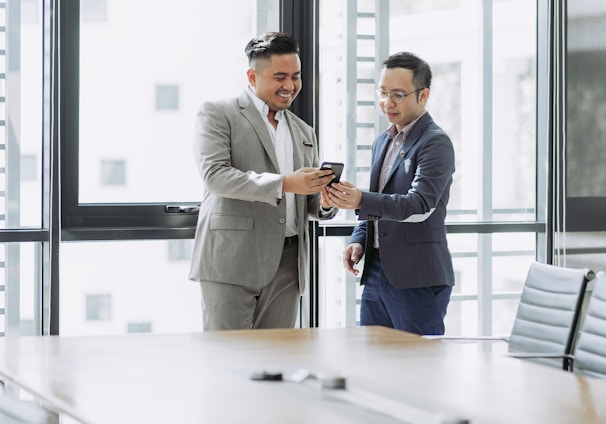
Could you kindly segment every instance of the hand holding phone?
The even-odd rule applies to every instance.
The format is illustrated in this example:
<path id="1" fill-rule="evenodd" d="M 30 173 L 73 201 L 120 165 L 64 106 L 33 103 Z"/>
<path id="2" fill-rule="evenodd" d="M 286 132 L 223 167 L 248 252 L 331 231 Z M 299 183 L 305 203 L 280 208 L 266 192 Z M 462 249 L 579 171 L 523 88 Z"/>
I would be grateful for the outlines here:
<path id="1" fill-rule="evenodd" d="M 328 185 L 339 182 L 344 168 L 344 164 L 339 162 L 322 162 L 321 166 L 320 167 L 321 170 L 328 170 L 328 169 L 332 170 L 332 171 L 334 175 L 333 179 L 330 181 Z"/>

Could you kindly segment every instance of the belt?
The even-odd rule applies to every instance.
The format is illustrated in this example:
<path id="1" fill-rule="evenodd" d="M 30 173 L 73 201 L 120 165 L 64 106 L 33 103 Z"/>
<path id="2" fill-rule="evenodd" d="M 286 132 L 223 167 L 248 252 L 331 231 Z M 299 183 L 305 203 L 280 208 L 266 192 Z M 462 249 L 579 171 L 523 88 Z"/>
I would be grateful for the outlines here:
<path id="1" fill-rule="evenodd" d="M 298 237 L 296 234 L 295 236 L 287 237 L 284 240 L 284 247 L 286 247 L 299 244 L 298 243 Z"/>

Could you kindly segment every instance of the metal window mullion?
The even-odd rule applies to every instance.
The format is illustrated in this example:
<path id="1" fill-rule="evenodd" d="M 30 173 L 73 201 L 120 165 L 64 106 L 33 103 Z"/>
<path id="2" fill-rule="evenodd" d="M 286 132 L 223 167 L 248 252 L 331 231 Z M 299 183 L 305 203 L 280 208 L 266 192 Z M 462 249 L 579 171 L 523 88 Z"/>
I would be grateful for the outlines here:
<path id="1" fill-rule="evenodd" d="M 20 57 L 21 23 L 20 2 L 7 2 L 6 9 L 6 36 L 5 57 L 6 76 L 5 83 L 5 136 L 6 144 L 5 153 L 6 157 L 5 174 L 5 228 L 20 228 L 20 161 L 21 153 L 20 149 L 21 97 L 21 62 Z M 5 297 L 5 334 L 8 336 L 20 334 L 20 247 L 21 243 L 6 243 L 5 252 L 5 274 L 6 278 Z"/>
<path id="2" fill-rule="evenodd" d="M 553 237 L 552 263 L 559 266 L 566 266 L 567 251 L 566 234 L 566 206 L 567 202 L 566 153 L 566 137 L 567 133 L 566 126 L 567 122 L 566 115 L 566 71 L 567 49 L 566 41 L 567 33 L 567 0 L 561 0 L 553 2 L 553 45 L 551 51 L 553 55 L 552 63 L 553 71 L 553 79 L 551 86 L 553 94 L 552 112 L 552 155 L 551 161 L 552 171 L 552 219 L 554 224 Z"/>
<path id="3" fill-rule="evenodd" d="M 358 0 L 348 0 L 346 7 L 346 34 L 345 41 L 346 51 L 345 58 L 346 73 L 345 77 L 346 85 L 345 108 L 346 151 L 345 166 L 346 179 L 349 181 L 356 181 L 358 164 L 357 157 L 357 130 L 358 126 L 357 107 L 358 95 L 357 91 L 358 75 Z M 356 325 L 356 287 L 358 278 L 349 273 L 345 273 L 345 311 L 346 325 Z M 346 214 L 347 219 L 353 219 L 353 211 L 347 211 Z"/>
<path id="4" fill-rule="evenodd" d="M 78 83 L 75 79 L 74 63 L 79 53 L 79 43 L 76 37 L 70 37 L 74 32 L 79 35 L 79 2 L 66 2 L 59 0 L 48 0 L 48 8 L 44 11 L 49 14 L 49 37 L 48 44 L 51 56 L 47 57 L 50 77 L 48 81 L 51 102 L 47 105 L 48 111 L 49 128 L 45 135 L 48 147 L 47 169 L 44 174 L 47 181 L 43 186 L 49 190 L 45 197 L 48 206 L 44 208 L 47 214 L 49 233 L 49 241 L 43 245 L 43 281 L 44 285 L 43 296 L 43 334 L 59 335 L 60 299 L 59 275 L 61 224 L 61 215 L 63 204 L 78 203 L 78 185 L 77 178 L 69 178 L 74 174 L 78 176 L 77 143 L 68 144 L 66 140 L 78 140 Z M 59 163 L 69 163 L 71 174 L 61 175 Z M 59 74 L 60 69 L 68 75 Z"/>
<path id="5" fill-rule="evenodd" d="M 536 191 L 535 220 L 545 222 L 546 228 L 544 234 L 537 234 L 536 241 L 536 260 L 545 263 L 553 263 L 553 220 L 551 214 L 553 204 L 551 195 L 553 188 L 549 180 L 552 170 L 550 165 L 552 149 L 550 143 L 551 138 L 550 122 L 552 122 L 550 109 L 552 102 L 552 94 L 550 88 L 553 75 L 551 71 L 552 52 L 551 41 L 555 39 L 551 34 L 553 27 L 550 17 L 552 16 L 550 0 L 537 0 L 537 63 L 536 67 L 537 91 L 536 147 L 536 156 L 535 160 L 536 174 Z"/>
<path id="6" fill-rule="evenodd" d="M 378 85 L 378 80 L 381 70 L 381 64 L 389 56 L 390 36 L 390 26 L 389 22 L 390 14 L 390 0 L 375 0 L 375 7 L 376 11 L 375 16 L 375 75 L 376 81 L 375 86 Z M 375 107 L 375 133 L 378 134 L 387 127 L 389 123 L 379 107 Z"/>
<path id="7" fill-rule="evenodd" d="M 493 19 L 492 0 L 483 0 L 482 7 L 482 109 L 481 178 L 482 192 L 480 215 L 480 222 L 492 222 L 492 168 L 493 139 L 492 135 L 493 127 L 492 123 L 493 79 Z M 477 332 L 481 335 L 492 335 L 492 327 L 492 234 L 478 234 L 478 319 L 479 327 Z"/>

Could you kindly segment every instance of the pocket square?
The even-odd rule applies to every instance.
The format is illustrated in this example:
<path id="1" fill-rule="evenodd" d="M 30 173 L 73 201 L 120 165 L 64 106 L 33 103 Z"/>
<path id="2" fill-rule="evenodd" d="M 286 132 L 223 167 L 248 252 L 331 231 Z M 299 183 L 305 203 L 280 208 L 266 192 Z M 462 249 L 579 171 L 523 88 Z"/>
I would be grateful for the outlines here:
<path id="1" fill-rule="evenodd" d="M 410 170 L 411 164 L 411 160 L 409 157 L 408 159 L 404 160 L 404 165 L 405 171 L 407 174 Z"/>

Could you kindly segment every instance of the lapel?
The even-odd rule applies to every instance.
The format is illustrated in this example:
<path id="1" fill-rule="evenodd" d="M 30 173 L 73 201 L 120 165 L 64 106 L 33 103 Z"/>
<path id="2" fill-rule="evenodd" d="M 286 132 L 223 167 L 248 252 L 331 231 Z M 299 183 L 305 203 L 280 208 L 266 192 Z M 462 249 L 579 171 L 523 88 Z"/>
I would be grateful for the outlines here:
<path id="1" fill-rule="evenodd" d="M 427 111 L 414 125 L 397 154 L 386 181 L 386 184 L 402 164 L 404 164 L 412 148 L 418 141 L 426 128 L 433 120 Z"/>
<path id="2" fill-rule="evenodd" d="M 313 146 L 311 141 L 307 142 L 304 135 L 301 132 L 298 125 L 296 125 L 291 116 L 291 112 L 285 109 L 284 114 L 291 136 L 293 147 L 293 165 L 294 171 L 304 166 L 304 149 L 306 143 Z"/>
<path id="3" fill-rule="evenodd" d="M 308 141 L 297 123 L 292 117 L 292 113 L 290 110 L 286 109 L 284 114 L 291 136 L 293 148 L 293 168 L 295 171 L 305 165 L 304 160 L 304 149 L 311 148 L 306 146 L 314 146 L 311 140 Z M 297 222 L 305 222 L 306 210 L 305 203 L 307 197 L 302 195 L 295 195 L 295 204 L 297 215 Z M 298 226 L 300 233 L 302 226 Z M 298 236 L 302 236 L 301 232 Z"/>
<path id="4" fill-rule="evenodd" d="M 245 90 L 238 99 L 238 103 L 241 109 L 242 115 L 248 120 L 255 130 L 258 139 L 275 168 L 276 172 L 279 170 L 279 166 L 274 146 L 273 146 L 270 135 L 267 129 L 266 125 L 247 92 Z"/>

